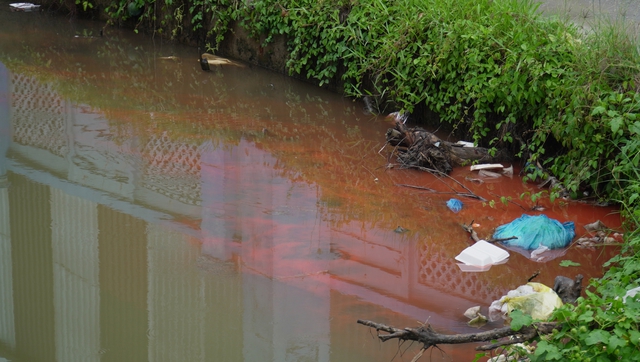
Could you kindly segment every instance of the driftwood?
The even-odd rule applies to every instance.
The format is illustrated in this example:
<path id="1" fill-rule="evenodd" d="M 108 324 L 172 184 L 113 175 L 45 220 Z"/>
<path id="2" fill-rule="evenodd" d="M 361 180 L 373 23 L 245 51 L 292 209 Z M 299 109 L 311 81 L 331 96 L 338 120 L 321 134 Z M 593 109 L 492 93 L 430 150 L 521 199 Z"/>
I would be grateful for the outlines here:
<path id="1" fill-rule="evenodd" d="M 442 344 L 455 344 L 485 342 L 492 342 L 475 348 L 479 351 L 487 351 L 514 344 L 530 341 L 541 335 L 551 334 L 554 329 L 561 329 L 561 324 L 554 322 L 537 322 L 521 328 L 517 331 L 508 326 L 476 333 L 458 334 L 450 335 L 437 333 L 428 323 L 416 328 L 406 328 L 402 329 L 366 320 L 358 320 L 357 323 L 376 329 L 379 339 L 384 342 L 393 339 L 404 341 L 416 341 L 424 345 L 414 361 L 421 356 L 423 351 Z M 581 284 L 583 276 L 579 274 L 574 280 L 561 276 L 556 277 L 554 289 L 565 303 L 574 303 L 581 293 Z M 530 282 L 541 273 L 537 271 L 526 281 Z M 387 334 L 379 334 L 380 330 Z"/>
<path id="2" fill-rule="evenodd" d="M 382 334 L 378 333 L 378 338 L 383 342 L 393 339 L 398 339 L 404 341 L 415 341 L 423 344 L 422 350 L 442 344 L 457 344 L 483 342 L 499 341 L 476 347 L 476 350 L 483 351 L 493 350 L 505 346 L 533 340 L 536 336 L 550 334 L 555 329 L 559 329 L 560 325 L 553 322 L 538 322 L 528 326 L 523 327 L 517 331 L 508 326 L 476 333 L 448 335 L 435 332 L 430 325 L 424 325 L 417 328 L 407 328 L 401 329 L 381 324 L 366 320 L 358 320 L 357 323 L 373 328 L 378 332 L 382 331 L 388 334 Z"/>
<path id="3" fill-rule="evenodd" d="M 403 167 L 435 169 L 446 174 L 450 173 L 455 166 L 461 166 L 476 161 L 483 163 L 494 163 L 507 161 L 509 158 L 505 151 L 499 151 L 493 157 L 486 148 L 478 147 L 466 147 L 450 142 L 442 140 L 433 134 L 421 128 L 407 128 L 402 119 L 395 116 L 395 127 L 387 130 L 386 137 L 386 142 L 396 148 L 398 160 Z"/>

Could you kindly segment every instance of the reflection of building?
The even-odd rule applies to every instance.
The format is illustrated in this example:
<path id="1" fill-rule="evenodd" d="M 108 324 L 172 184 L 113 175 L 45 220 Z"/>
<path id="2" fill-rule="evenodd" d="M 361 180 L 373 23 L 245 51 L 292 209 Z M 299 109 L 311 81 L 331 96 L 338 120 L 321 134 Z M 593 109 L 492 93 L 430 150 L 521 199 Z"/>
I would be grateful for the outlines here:
<path id="1" fill-rule="evenodd" d="M 9 222 L 8 192 L 7 167 L 7 160 L 5 156 L 10 146 L 11 138 L 11 122 L 10 115 L 11 97 L 9 73 L 4 64 L 0 63 L 0 342 L 10 348 L 14 349 L 16 345 L 15 336 L 14 309 L 12 294 L 12 263 L 11 244 Z"/>
<path id="2" fill-rule="evenodd" d="M 0 188 L 1 266 L 0 352 L 6 349 L 27 359 L 70 361 L 112 360 L 265 361 L 330 361 L 331 291 L 350 294 L 421 320 L 430 316 L 434 324 L 460 331 L 464 323 L 456 322 L 458 310 L 439 307 L 468 301 L 462 297 L 433 286 L 434 277 L 454 274 L 455 265 L 444 260 L 436 250 L 416 249 L 414 240 L 407 241 L 392 233 L 346 226 L 336 231 L 323 217 L 314 187 L 292 182 L 276 172 L 276 158 L 245 140 L 225 149 L 205 141 L 201 144 L 180 143 L 164 135 L 133 136 L 120 144 L 110 139 L 109 122 L 99 115 L 60 99 L 52 89 L 24 76 L 14 77 L 11 125 L 4 123 L 2 130 L 14 127 L 9 151 L 0 155 L 0 165 L 7 165 L 12 189 Z M 459 272 L 447 287 L 476 289 L 474 276 L 460 277 Z M 492 296 L 482 294 L 475 298 L 489 303 Z"/>

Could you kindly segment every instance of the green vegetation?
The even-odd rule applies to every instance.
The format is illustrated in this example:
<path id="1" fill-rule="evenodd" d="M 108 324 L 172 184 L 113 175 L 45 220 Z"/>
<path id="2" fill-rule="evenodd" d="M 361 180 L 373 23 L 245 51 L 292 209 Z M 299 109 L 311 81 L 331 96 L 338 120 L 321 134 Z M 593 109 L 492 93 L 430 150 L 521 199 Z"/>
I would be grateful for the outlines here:
<path id="1" fill-rule="evenodd" d="M 640 131 L 638 83 L 640 58 L 636 44 L 622 27 L 609 24 L 594 32 L 584 32 L 567 22 L 541 17 L 534 2 L 527 0 L 405 0 L 401 1 L 373 0 L 354 1 L 348 0 L 256 0 L 245 3 L 237 0 L 166 0 L 162 3 L 148 0 L 115 0 L 104 9 L 113 24 L 135 17 L 137 26 L 173 37 L 192 37 L 215 51 L 235 21 L 266 45 L 278 36 L 286 37 L 289 54 L 287 65 L 290 73 L 316 80 L 319 85 L 339 84 L 347 95 L 357 97 L 370 96 L 381 112 L 400 109 L 409 112 L 426 109 L 436 112 L 440 121 L 461 135 L 487 147 L 507 147 L 526 161 L 538 163 L 560 180 L 570 196 L 576 198 L 585 194 L 604 199 L 626 200 L 634 207 L 640 204 L 637 191 L 628 196 L 632 171 L 639 165 Z M 530 178 L 544 177 L 546 172 L 538 168 L 531 170 Z"/>
<path id="2" fill-rule="evenodd" d="M 524 160 L 544 167 L 530 169 L 529 178 L 544 178 L 547 170 L 559 179 L 572 198 L 587 194 L 619 202 L 632 230 L 640 224 L 640 94 L 640 57 L 637 44 L 620 25 L 606 24 L 595 31 L 584 31 L 567 22 L 540 17 L 534 3 L 527 0 L 280 0 L 257 0 L 242 2 L 235 0 L 166 0 L 162 3 L 151 0 L 136 0 L 134 7 L 129 0 L 115 0 L 105 10 L 113 23 L 135 18 L 137 25 L 171 37 L 194 36 L 216 51 L 234 21 L 266 45 L 279 36 L 286 38 L 289 54 L 288 71 L 315 80 L 321 85 L 337 84 L 351 97 L 372 97 L 380 111 L 401 110 L 411 112 L 426 109 L 436 112 L 440 121 L 458 133 L 488 147 L 509 147 Z M 586 294 L 575 306 L 567 305 L 555 312 L 554 319 L 562 322 L 562 329 L 551 335 L 540 338 L 533 360 L 605 361 L 614 360 L 632 360 L 640 351 L 640 303 L 628 298 L 625 304 L 620 298 L 626 290 L 640 283 L 640 231 L 626 232 L 626 248 L 620 256 L 609 262 L 607 274 L 601 279 L 591 282 Z"/>
<path id="3" fill-rule="evenodd" d="M 637 228 L 628 234 L 623 252 L 605 265 L 608 269 L 603 278 L 591 281 L 585 292 L 586 297 L 580 297 L 575 305 L 567 304 L 555 311 L 551 319 L 561 323 L 561 329 L 548 336 L 541 337 L 531 361 L 616 361 L 635 360 L 640 352 L 640 298 L 623 298 L 628 290 L 640 286 L 640 231 L 637 227 L 640 223 L 638 208 L 630 209 L 628 202 L 622 202 L 632 223 Z M 628 183 L 634 191 L 629 196 L 636 195 L 640 182 L 640 170 L 633 171 L 634 179 Z"/>

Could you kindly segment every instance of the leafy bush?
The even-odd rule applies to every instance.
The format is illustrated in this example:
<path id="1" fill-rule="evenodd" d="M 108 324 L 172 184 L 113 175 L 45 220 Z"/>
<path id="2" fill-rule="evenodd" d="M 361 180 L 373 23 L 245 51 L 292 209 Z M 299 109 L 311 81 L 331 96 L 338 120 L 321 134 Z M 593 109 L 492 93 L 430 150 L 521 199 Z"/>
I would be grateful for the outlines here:
<path id="1" fill-rule="evenodd" d="M 579 298 L 575 306 L 568 303 L 556 310 L 552 318 L 561 323 L 562 328 L 550 335 L 541 337 L 536 349 L 530 360 L 535 361 L 618 361 L 626 361 L 635 360 L 640 352 L 640 299 L 629 297 L 624 301 L 621 297 L 630 289 L 637 286 L 640 279 L 640 260 L 636 251 L 640 243 L 640 233 L 636 232 L 629 239 L 632 253 L 612 261 L 609 269 L 603 278 L 591 282 L 584 298 Z"/>

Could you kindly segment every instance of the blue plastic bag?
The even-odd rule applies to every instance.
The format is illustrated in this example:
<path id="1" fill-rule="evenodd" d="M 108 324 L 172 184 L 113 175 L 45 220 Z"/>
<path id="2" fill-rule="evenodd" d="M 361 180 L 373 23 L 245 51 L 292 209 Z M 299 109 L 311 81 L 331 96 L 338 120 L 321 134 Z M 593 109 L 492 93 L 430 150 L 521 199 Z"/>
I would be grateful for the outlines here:
<path id="1" fill-rule="evenodd" d="M 448 200 L 446 204 L 449 209 L 455 213 L 459 212 L 462 208 L 463 204 L 460 200 L 453 198 L 449 200 Z"/>
<path id="2" fill-rule="evenodd" d="M 561 223 L 544 215 L 533 216 L 524 214 L 519 218 L 511 222 L 511 223 L 499 226 L 495 231 L 493 237 L 495 239 L 503 239 L 515 236 L 517 239 L 508 240 L 501 242 L 507 246 L 514 246 L 529 250 L 536 249 L 542 245 L 552 249 L 564 248 L 569 245 L 575 234 L 575 227 L 573 222 L 569 222 Z"/>

